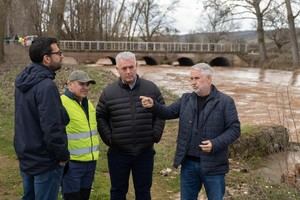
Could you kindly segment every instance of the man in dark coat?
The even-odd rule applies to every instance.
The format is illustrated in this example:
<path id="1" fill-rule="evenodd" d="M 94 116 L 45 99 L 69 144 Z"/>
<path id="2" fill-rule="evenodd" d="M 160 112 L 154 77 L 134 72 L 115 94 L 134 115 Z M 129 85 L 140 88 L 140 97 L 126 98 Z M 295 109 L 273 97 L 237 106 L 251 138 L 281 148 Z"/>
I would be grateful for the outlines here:
<path id="1" fill-rule="evenodd" d="M 53 38 L 46 38 L 42 37 L 34 40 L 29 49 L 29 55 L 32 62 L 17 76 L 15 83 L 15 125 L 14 146 L 20 165 L 20 169 L 23 182 L 23 190 L 24 188 L 23 200 L 53 200 L 57 199 L 60 184 L 63 172 L 63 168 L 66 162 L 69 158 L 69 154 L 67 146 L 67 138 L 65 130 L 65 123 L 63 117 L 63 109 L 58 90 L 56 85 L 53 80 L 55 77 L 55 71 L 61 68 L 61 64 L 63 56 L 57 44 L 57 40 Z"/>
<path id="2" fill-rule="evenodd" d="M 234 101 L 232 98 L 219 91 L 212 83 L 213 70 L 207 63 L 200 63 L 191 67 L 190 79 L 193 92 L 183 94 L 181 98 L 174 103 L 167 107 L 158 103 L 151 98 L 143 96 L 140 97 L 144 107 L 152 109 L 155 114 L 164 119 L 170 119 L 179 118 L 179 126 L 176 153 L 174 161 L 174 167 L 181 165 L 181 200 L 196 200 L 201 189 L 202 185 L 204 185 L 207 196 L 209 200 L 222 200 L 225 192 L 225 174 L 229 171 L 228 152 L 228 146 L 236 140 L 240 135 L 240 124 Z"/>
<path id="3" fill-rule="evenodd" d="M 152 183 L 152 176 L 155 150 L 154 152 L 153 144 L 159 142 L 164 128 L 164 121 L 142 107 L 139 96 L 144 95 L 150 96 L 160 103 L 164 103 L 163 98 L 158 88 L 153 82 L 140 78 L 137 74 L 137 64 L 135 55 L 130 52 L 120 52 L 116 58 L 116 68 L 120 76 L 119 80 L 107 86 L 103 91 L 99 100 L 96 110 L 98 129 L 103 142 L 109 146 L 108 155 L 108 164 L 111 181 L 111 200 L 125 200 L 128 189 L 128 182 L 131 171 L 135 190 L 135 196 L 136 200 L 151 200 L 150 190 Z"/>

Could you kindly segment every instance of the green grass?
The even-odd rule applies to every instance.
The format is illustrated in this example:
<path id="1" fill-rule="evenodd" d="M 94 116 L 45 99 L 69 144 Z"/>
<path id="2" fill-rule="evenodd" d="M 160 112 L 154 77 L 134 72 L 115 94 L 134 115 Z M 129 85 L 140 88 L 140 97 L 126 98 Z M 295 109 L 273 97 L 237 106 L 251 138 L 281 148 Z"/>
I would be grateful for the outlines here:
<path id="1" fill-rule="evenodd" d="M 274 184 L 262 178 L 255 175 L 255 172 L 250 173 L 236 172 L 231 172 L 227 176 L 227 186 L 235 189 L 242 188 L 246 184 L 248 185 L 247 189 L 241 190 L 242 192 L 235 193 L 235 196 L 231 197 L 231 200 L 295 200 L 300 199 L 299 192 L 295 189 L 291 188 L 284 184 Z"/>
<path id="2" fill-rule="evenodd" d="M 0 199 L 19 199 L 22 193 L 22 184 L 18 168 L 18 163 L 14 151 L 12 142 L 14 127 L 13 121 L 14 117 L 14 81 L 16 74 L 20 71 L 22 67 L 13 66 L 0 76 L 0 111 L 1 115 L 0 120 Z M 165 130 L 161 142 L 155 145 L 156 151 L 153 179 L 152 196 L 154 200 L 173 200 L 175 195 L 179 192 L 179 170 L 172 167 L 176 143 L 178 124 L 177 120 L 167 121 Z M 249 187 L 247 195 L 241 191 L 228 199 L 240 200 L 245 199 L 250 200 L 255 199 L 259 200 L 276 199 L 280 200 L 287 199 L 300 199 L 298 192 L 294 189 L 281 184 L 272 184 L 256 176 L 255 173 L 244 173 L 231 171 L 227 176 L 227 185 L 231 188 L 238 188 L 245 183 Z M 91 87 L 89 98 L 96 104 L 102 90 L 106 84 L 111 82 L 116 79 L 111 73 L 105 72 L 98 68 L 87 68 L 83 66 L 67 66 L 57 74 L 56 81 L 61 92 L 63 91 L 63 86 L 69 73 L 74 69 L 83 69 L 89 73 L 92 78 L 96 80 L 97 84 Z M 106 153 L 107 147 L 101 142 L 100 157 L 98 161 L 94 184 L 90 200 L 108 200 L 110 184 L 107 164 Z M 162 92 L 167 104 L 174 102 L 178 97 L 170 92 L 165 88 L 161 88 Z M 166 168 L 171 168 L 173 170 L 169 176 L 161 176 L 159 172 Z M 253 132 L 251 125 L 243 126 L 243 132 L 249 133 Z M 128 195 L 129 200 L 134 199 L 134 193 L 132 188 L 132 181 Z M 256 161 L 261 163 L 261 160 Z"/>
<path id="3" fill-rule="evenodd" d="M 14 112 L 14 78 L 20 68 L 12 66 L 12 69 L 8 71 L 5 75 L 0 76 L 0 113 L 1 117 L 0 124 L 0 145 L 1 153 L 5 153 L 4 154 L 9 156 L 14 157 L 14 150 L 12 145 L 7 145 L 12 143 L 13 138 L 14 124 L 13 126 Z"/>

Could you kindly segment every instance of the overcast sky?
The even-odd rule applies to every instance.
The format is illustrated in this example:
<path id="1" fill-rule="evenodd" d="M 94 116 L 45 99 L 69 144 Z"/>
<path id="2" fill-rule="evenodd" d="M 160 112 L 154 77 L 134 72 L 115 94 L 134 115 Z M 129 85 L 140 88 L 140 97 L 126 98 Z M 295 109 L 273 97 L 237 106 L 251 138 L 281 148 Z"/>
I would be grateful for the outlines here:
<path id="1" fill-rule="evenodd" d="M 181 33 L 188 33 L 194 30 L 198 30 L 201 25 L 200 18 L 201 14 L 203 11 L 203 7 L 200 0 L 180 0 L 180 1 L 176 9 L 171 15 L 176 21 L 175 28 L 177 28 L 180 32 Z M 239 23 L 241 27 L 240 30 L 248 30 L 253 29 L 253 22 L 249 21 L 243 21 L 243 23 Z M 169 5 L 169 3 L 173 0 L 157 0 L 159 1 L 161 5 Z"/>
<path id="2" fill-rule="evenodd" d="M 181 0 L 176 10 L 172 15 L 176 20 L 176 24 L 175 25 L 178 30 L 183 33 L 187 33 L 198 28 L 199 28 L 199 24 L 196 22 L 199 21 L 200 15 L 203 9 L 202 5 L 199 3 L 195 3 L 198 1 L 194 0 Z"/>

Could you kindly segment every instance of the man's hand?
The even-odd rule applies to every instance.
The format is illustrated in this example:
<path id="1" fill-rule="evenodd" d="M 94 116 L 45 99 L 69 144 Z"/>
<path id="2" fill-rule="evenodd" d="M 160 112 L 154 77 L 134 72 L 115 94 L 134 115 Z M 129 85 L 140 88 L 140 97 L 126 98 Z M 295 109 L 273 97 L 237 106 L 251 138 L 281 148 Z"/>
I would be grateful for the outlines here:
<path id="1" fill-rule="evenodd" d="M 204 142 L 203 140 L 199 146 L 202 150 L 203 151 L 208 153 L 212 151 L 212 144 L 210 140 L 205 140 Z"/>
<path id="2" fill-rule="evenodd" d="M 144 108 L 152 108 L 154 104 L 153 99 L 149 97 L 144 96 L 140 96 L 140 99 L 142 104 Z"/>

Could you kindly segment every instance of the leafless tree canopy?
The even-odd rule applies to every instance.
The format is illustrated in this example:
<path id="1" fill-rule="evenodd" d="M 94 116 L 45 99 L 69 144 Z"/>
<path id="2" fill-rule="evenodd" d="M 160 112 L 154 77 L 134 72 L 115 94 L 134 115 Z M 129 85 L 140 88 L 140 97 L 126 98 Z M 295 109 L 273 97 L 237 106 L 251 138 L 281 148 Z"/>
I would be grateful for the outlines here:
<path id="1" fill-rule="evenodd" d="M 63 39 L 90 40 L 117 40 L 121 38 L 131 40 L 139 36 L 146 41 L 150 41 L 153 36 L 163 34 L 169 32 L 165 30 L 172 30 L 172 21 L 169 15 L 175 8 L 177 0 L 172 1 L 166 8 L 162 8 L 158 5 L 157 0 L 143 0 L 139 1 L 119 0 L 11 0 L 13 5 L 11 10 L 9 10 L 9 15 L 8 26 L 10 27 L 9 34 L 30 35 L 34 34 L 41 35 L 51 35 Z M 2 9 L 5 11 L 8 9 Z"/>
<path id="2" fill-rule="evenodd" d="M 56 37 L 60 39 L 81 40 L 123 40 L 131 41 L 135 40 L 150 41 L 157 40 L 157 37 L 177 34 L 178 32 L 174 25 L 175 20 L 170 17 L 171 12 L 176 12 L 176 8 L 181 0 L 172 0 L 169 5 L 161 6 L 158 0 L 0 0 L 0 41 L 3 41 L 4 37 L 9 37 L 29 35 L 46 35 Z M 293 58 L 293 63 L 295 67 L 300 65 L 297 30 L 294 24 L 299 21 L 300 7 L 300 0 L 197 0 L 203 4 L 204 11 L 201 16 L 199 23 L 202 26 L 197 29 L 201 32 L 206 32 L 205 36 L 207 41 L 216 43 L 227 38 L 228 33 L 239 28 L 239 23 L 244 23 L 244 19 L 251 19 L 255 21 L 255 25 L 257 38 L 257 42 L 261 63 L 263 63 L 268 59 L 266 46 L 266 38 L 272 41 L 280 52 L 282 47 L 289 44 Z M 3 61 L 3 42 L 0 45 L 0 62 Z M 199 39 L 191 35 L 189 41 L 199 42 Z M 166 41 L 168 36 L 160 40 Z M 269 30 L 267 35 L 265 29 Z M 196 24 L 194 30 L 197 30 Z M 175 41 L 176 37 L 171 40 Z"/>
<path id="3" fill-rule="evenodd" d="M 233 14 L 233 10 L 230 4 L 223 4 L 225 3 L 221 0 L 207 0 L 203 1 L 203 6 L 205 11 L 203 14 L 203 20 L 204 18 L 201 28 L 200 26 L 200 30 L 210 33 L 211 34 L 207 34 L 207 39 L 208 41 L 213 43 L 217 43 L 222 40 L 226 37 L 227 33 L 238 28 L 238 23 L 233 20 L 234 15 Z"/>

